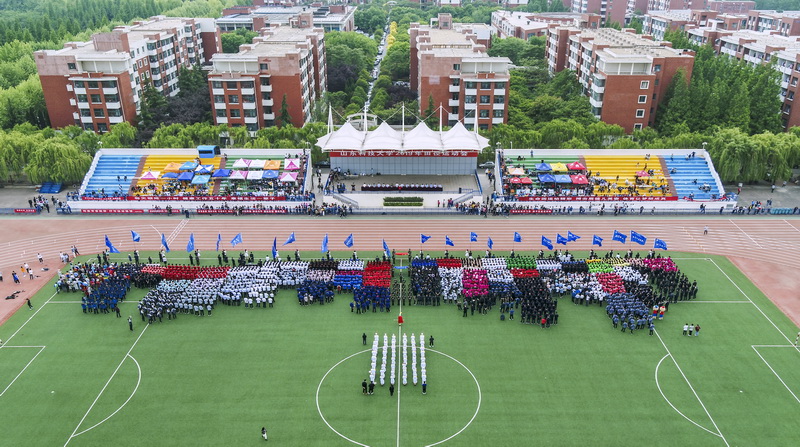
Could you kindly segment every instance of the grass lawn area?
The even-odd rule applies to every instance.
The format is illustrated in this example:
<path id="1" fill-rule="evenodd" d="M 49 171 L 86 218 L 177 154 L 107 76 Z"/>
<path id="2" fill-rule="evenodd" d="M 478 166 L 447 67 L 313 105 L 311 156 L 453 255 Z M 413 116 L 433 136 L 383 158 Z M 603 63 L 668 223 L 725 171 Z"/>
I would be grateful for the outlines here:
<path id="1" fill-rule="evenodd" d="M 361 395 L 361 381 L 368 376 L 372 334 L 398 334 L 397 311 L 360 314 L 350 313 L 350 294 L 337 295 L 332 304 L 299 306 L 294 291 L 280 291 L 274 309 L 217 306 L 210 318 L 179 314 L 178 320 L 147 325 L 139 318 L 136 303 L 147 290 L 133 289 L 121 307 L 123 316 L 82 314 L 78 294 L 53 294 L 53 287 L 45 287 L 33 300 L 33 312 L 24 307 L 0 328 L 0 414 L 4 415 L 0 445 L 17 446 L 255 445 L 262 442 L 259 429 L 266 425 L 272 444 L 295 446 L 348 446 L 353 442 L 373 446 L 424 446 L 439 443 L 449 446 L 578 446 L 617 446 L 631 443 L 659 446 L 796 446 L 798 441 L 797 411 L 800 400 L 800 351 L 791 345 L 798 329 L 724 257 L 669 252 L 690 279 L 699 281 L 698 299 L 671 305 L 664 320 L 656 322 L 657 334 L 649 337 L 645 329 L 632 335 L 614 330 L 602 306 L 576 306 L 566 297 L 559 299 L 559 324 L 547 329 L 500 319 L 498 306 L 485 315 L 464 316 L 453 306 L 403 306 L 403 333 L 434 335 L 436 347 L 427 351 L 428 393 L 422 396 L 420 385 L 398 385 L 394 396 L 379 384 L 372 396 Z M 684 323 L 701 324 L 700 337 L 681 336 Z M 127 315 L 134 317 L 134 331 L 128 330 Z M 368 333 L 368 346 L 362 346 L 361 333 Z M 184 255 L 174 251 L 170 261 Z"/>

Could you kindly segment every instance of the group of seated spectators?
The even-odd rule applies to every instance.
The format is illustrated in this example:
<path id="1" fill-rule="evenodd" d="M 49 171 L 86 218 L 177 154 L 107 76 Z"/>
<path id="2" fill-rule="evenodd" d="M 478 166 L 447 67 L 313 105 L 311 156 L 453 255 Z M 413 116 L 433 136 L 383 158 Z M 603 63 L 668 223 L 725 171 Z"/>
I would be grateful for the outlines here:
<path id="1" fill-rule="evenodd" d="M 443 191 L 443 188 L 441 184 L 396 184 L 362 184 L 361 191 L 395 191 L 399 192 L 406 191 Z"/>

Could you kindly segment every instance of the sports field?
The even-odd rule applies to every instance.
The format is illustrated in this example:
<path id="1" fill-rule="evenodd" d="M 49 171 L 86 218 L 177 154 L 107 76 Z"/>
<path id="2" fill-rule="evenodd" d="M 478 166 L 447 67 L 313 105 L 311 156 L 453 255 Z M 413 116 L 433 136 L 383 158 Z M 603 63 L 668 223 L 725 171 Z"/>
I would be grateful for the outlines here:
<path id="1" fill-rule="evenodd" d="M 136 303 L 146 290 L 133 289 L 122 308 L 123 316 L 82 314 L 78 294 L 54 294 L 50 285 L 33 297 L 34 310 L 21 309 L 0 328 L 0 412 L 3 416 L 1 444 L 10 446 L 205 445 L 252 445 L 263 442 L 259 430 L 266 425 L 272 444 L 301 446 L 368 445 L 372 446 L 477 445 L 593 445 L 794 446 L 798 441 L 797 409 L 800 404 L 800 351 L 792 345 L 798 328 L 724 257 L 670 252 L 683 272 L 701 288 L 696 301 L 674 303 L 652 337 L 642 330 L 633 335 L 614 330 L 602 307 L 573 305 L 568 298 L 559 299 L 559 324 L 547 329 L 499 319 L 499 309 L 465 318 L 452 306 L 404 306 L 402 332 L 435 336 L 435 347 L 427 351 L 427 395 L 422 395 L 420 386 L 399 386 L 393 397 L 380 384 L 372 396 L 361 395 L 361 382 L 368 374 L 371 346 L 362 346 L 361 334 L 398 334 L 397 306 L 389 313 L 351 314 L 348 294 L 337 295 L 333 304 L 298 306 L 294 292 L 282 290 L 273 309 L 218 306 L 211 317 L 179 316 L 178 320 L 147 325 L 137 316 Z M 684 323 L 701 324 L 701 336 L 689 338 L 681 335 Z M 127 315 L 134 316 L 134 332 L 128 331 Z"/>

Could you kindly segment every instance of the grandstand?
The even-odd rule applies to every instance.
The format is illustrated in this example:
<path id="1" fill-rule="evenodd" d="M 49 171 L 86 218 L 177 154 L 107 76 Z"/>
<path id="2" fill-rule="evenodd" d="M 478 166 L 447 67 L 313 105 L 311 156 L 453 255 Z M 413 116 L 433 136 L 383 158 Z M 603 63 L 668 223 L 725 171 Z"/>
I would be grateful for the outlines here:
<path id="1" fill-rule="evenodd" d="M 661 202 L 660 207 L 685 207 L 685 202 L 726 200 L 731 207 L 735 204 L 727 196 L 706 152 L 686 150 L 506 150 L 496 157 L 496 192 L 493 196 L 496 201 L 509 202 L 553 202 L 569 202 L 576 206 L 587 206 L 594 202 L 609 201 L 633 203 L 643 201 Z"/>
<path id="2" fill-rule="evenodd" d="M 665 157 L 666 166 L 670 172 L 670 178 L 674 185 L 674 189 L 677 196 L 681 198 L 686 198 L 693 197 L 694 200 L 712 200 L 719 197 L 723 194 L 721 191 L 710 170 L 706 158 L 696 157 L 685 158 L 685 156 L 677 157 L 671 156 Z M 675 172 L 671 172 L 674 168 Z"/>
<path id="3" fill-rule="evenodd" d="M 142 158 L 141 155 L 125 155 L 104 154 L 97 156 L 97 162 L 93 172 L 82 194 L 92 195 L 94 193 L 101 194 L 106 193 L 110 194 L 117 193 L 127 194 L 130 186 L 139 169 L 139 166 Z"/>

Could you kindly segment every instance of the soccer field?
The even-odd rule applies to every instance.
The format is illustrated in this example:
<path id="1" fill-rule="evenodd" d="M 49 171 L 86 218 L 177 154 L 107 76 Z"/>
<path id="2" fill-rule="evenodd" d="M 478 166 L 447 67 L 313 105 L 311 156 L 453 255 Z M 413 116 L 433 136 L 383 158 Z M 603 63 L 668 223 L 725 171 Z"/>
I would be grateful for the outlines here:
<path id="1" fill-rule="evenodd" d="M 397 328 L 397 311 L 360 314 L 350 313 L 350 294 L 337 295 L 332 304 L 299 306 L 294 291 L 281 291 L 273 309 L 218 306 L 209 318 L 180 314 L 177 320 L 147 325 L 138 316 L 135 303 L 147 291 L 133 288 L 121 307 L 123 316 L 82 314 L 78 294 L 56 294 L 47 286 L 33 299 L 34 311 L 24 307 L 0 328 L 0 413 L 4 418 L 0 444 L 14 446 L 254 445 L 262 442 L 259 429 L 266 425 L 271 443 L 296 446 L 403 446 L 564 445 L 618 446 L 630 443 L 661 446 L 795 446 L 798 442 L 797 410 L 800 403 L 800 352 L 793 344 L 798 328 L 724 257 L 685 253 L 669 253 L 689 279 L 699 281 L 698 299 L 671 305 L 653 337 L 645 330 L 632 334 L 613 329 L 603 306 L 575 306 L 568 297 L 559 299 L 559 324 L 547 329 L 500 319 L 498 306 L 485 315 L 462 316 L 455 306 L 403 306 L 404 326 Z M 372 335 L 382 334 L 435 336 L 435 347 L 427 351 L 427 395 L 422 395 L 420 385 L 398 385 L 394 396 L 378 384 L 374 395 L 363 396 L 360 385 L 369 372 Z M 685 322 L 702 325 L 700 337 L 682 336 Z M 128 330 L 127 315 L 134 316 L 134 332 Z M 362 346 L 361 333 L 369 334 L 368 346 Z"/>

